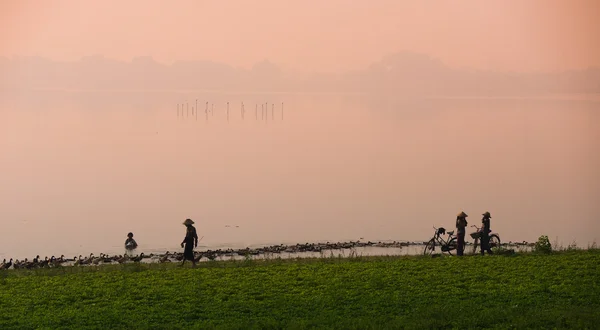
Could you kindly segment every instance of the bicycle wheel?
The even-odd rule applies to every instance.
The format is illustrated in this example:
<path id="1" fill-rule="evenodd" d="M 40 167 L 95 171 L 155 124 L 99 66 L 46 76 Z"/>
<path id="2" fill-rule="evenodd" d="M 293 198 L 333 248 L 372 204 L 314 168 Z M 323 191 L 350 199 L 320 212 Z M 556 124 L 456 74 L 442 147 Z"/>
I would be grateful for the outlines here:
<path id="1" fill-rule="evenodd" d="M 477 251 L 477 249 L 479 245 L 479 240 L 480 239 L 476 238 L 473 245 L 473 253 L 474 255 Z"/>
<path id="2" fill-rule="evenodd" d="M 489 247 L 492 248 L 498 248 L 501 246 L 501 242 L 499 237 L 497 234 L 494 234 L 490 235 L 489 243 Z"/>
<path id="3" fill-rule="evenodd" d="M 448 249 L 447 252 L 449 255 L 453 255 L 453 251 L 456 251 L 458 246 L 457 242 L 457 238 L 456 237 L 452 237 L 454 238 L 451 238 L 447 245 Z"/>
<path id="4" fill-rule="evenodd" d="M 436 241 L 432 238 L 426 245 L 424 251 L 424 255 L 432 255 L 435 249 Z"/>

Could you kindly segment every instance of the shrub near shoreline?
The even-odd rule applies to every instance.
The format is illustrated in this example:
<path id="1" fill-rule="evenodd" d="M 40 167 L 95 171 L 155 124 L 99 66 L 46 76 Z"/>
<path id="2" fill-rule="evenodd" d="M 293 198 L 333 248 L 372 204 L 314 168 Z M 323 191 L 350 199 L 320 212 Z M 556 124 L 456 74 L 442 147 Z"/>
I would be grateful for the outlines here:
<path id="1" fill-rule="evenodd" d="M 597 249 L 547 254 L 529 254 L 506 256 L 425 258 L 421 257 L 373 257 L 207 262 L 195 269 L 162 264 L 141 264 L 51 269 L 4 271 L 0 276 L 0 329 L 49 328 L 171 329 L 208 328 L 341 328 L 345 329 L 454 327 L 461 328 L 499 327 L 534 328 L 594 328 L 600 321 L 600 253 Z"/>

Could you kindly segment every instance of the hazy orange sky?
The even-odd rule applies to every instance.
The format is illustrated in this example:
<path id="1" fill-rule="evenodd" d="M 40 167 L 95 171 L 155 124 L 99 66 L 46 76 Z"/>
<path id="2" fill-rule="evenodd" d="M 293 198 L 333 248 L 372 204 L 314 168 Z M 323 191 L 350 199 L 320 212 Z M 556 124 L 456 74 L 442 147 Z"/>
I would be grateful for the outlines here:
<path id="1" fill-rule="evenodd" d="M 363 68 L 387 54 L 404 50 L 426 53 L 454 66 L 502 70 L 558 70 L 600 66 L 600 0 L 468 0 L 456 1 L 422 0 L 417 1 L 383 0 L 356 1 L 340 0 L 257 0 L 253 1 L 233 0 L 222 1 L 186 0 L 171 2 L 152 0 L 115 1 L 67 0 L 38 1 L 26 0 L 3 0 L 0 4 L 0 56 L 37 55 L 59 60 L 74 60 L 87 55 L 101 54 L 110 58 L 129 60 L 137 56 L 149 55 L 162 62 L 169 63 L 178 60 L 212 60 L 248 68 L 258 61 L 267 58 L 287 69 L 303 71 L 338 71 Z"/>

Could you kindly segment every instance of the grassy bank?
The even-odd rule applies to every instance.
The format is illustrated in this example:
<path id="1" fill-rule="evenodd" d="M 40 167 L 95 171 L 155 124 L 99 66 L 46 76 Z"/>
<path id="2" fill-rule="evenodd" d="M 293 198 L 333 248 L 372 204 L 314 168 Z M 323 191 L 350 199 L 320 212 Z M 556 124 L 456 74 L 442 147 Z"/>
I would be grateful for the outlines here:
<path id="1" fill-rule="evenodd" d="M 179 268 L 171 264 L 107 266 L 99 267 L 69 267 L 31 271 L 0 271 L 0 329 L 59 328 L 145 329 L 236 328 L 276 328 L 297 329 L 314 327 L 354 329 L 404 328 L 479 328 L 483 327 L 514 328 L 595 328 L 600 322 L 600 251 L 590 250 L 541 255 L 485 256 L 428 258 L 416 257 L 368 257 L 344 259 L 279 260 L 202 263 L 197 269 Z"/>

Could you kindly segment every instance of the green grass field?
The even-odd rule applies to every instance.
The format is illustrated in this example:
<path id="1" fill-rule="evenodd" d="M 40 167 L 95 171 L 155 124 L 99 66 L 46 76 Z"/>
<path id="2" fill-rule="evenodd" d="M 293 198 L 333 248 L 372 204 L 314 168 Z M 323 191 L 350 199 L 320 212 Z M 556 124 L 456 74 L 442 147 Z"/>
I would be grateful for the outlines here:
<path id="1" fill-rule="evenodd" d="M 419 328 L 598 328 L 600 324 L 600 252 L 596 250 L 555 253 L 546 255 L 527 254 L 508 256 L 484 256 L 427 258 L 419 257 L 371 257 L 286 260 L 205 262 L 195 269 L 168 264 L 85 267 L 68 267 L 52 269 L 0 271 L 0 329 L 87 329 L 194 329 L 226 328 L 245 329 L 271 329 L 338 328 L 342 329 Z"/>

